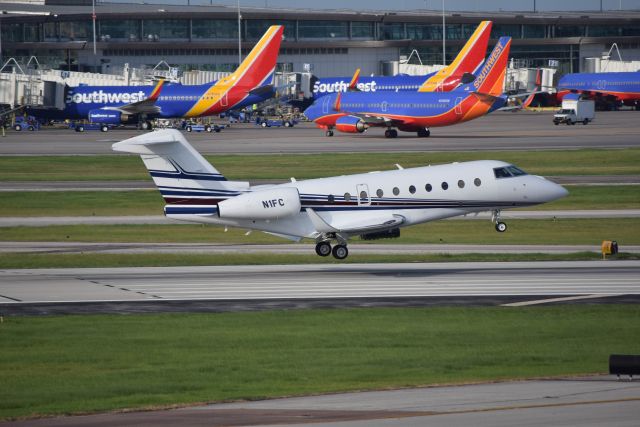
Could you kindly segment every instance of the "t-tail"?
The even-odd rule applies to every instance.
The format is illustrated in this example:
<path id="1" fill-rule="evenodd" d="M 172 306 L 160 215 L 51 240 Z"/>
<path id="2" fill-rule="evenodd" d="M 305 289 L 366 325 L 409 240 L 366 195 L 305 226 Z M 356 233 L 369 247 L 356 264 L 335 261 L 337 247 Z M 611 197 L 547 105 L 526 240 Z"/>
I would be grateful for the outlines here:
<path id="1" fill-rule="evenodd" d="M 465 75 L 473 74 L 478 70 L 483 62 L 487 49 L 492 26 L 492 21 L 482 21 L 457 55 L 453 62 L 426 80 L 418 90 L 420 92 L 449 91 L 459 84 Z M 455 86 L 449 87 L 451 85 Z"/>
<path id="2" fill-rule="evenodd" d="M 193 219 L 202 216 L 217 215 L 218 202 L 238 195 L 249 190 L 249 182 L 229 181 L 190 145 L 179 131 L 170 129 L 140 135 L 114 144 L 111 148 L 115 151 L 139 154 L 165 201 L 165 214 L 169 217 L 185 220 Z"/>

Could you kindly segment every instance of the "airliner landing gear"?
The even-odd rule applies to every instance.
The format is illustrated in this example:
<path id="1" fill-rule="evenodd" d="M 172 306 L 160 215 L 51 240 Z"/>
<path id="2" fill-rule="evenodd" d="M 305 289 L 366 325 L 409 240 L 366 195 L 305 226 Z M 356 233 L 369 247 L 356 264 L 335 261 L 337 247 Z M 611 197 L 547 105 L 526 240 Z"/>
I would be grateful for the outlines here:
<path id="1" fill-rule="evenodd" d="M 318 255 L 324 257 L 328 256 L 332 253 L 332 249 L 330 243 L 328 242 L 321 242 L 316 245 L 316 246 L 315 250 L 317 254 Z"/>
<path id="2" fill-rule="evenodd" d="M 396 138 L 398 135 L 397 131 L 394 129 L 387 129 L 385 132 L 385 137 L 388 138 Z"/>
<path id="3" fill-rule="evenodd" d="M 417 132 L 417 136 L 420 137 L 429 137 L 430 135 L 430 130 L 427 128 L 422 128 L 424 129 L 419 129 Z"/>
<path id="4" fill-rule="evenodd" d="M 334 134 L 333 130 L 329 129 L 326 132 L 326 136 L 328 137 L 332 137 Z"/>
<path id="5" fill-rule="evenodd" d="M 500 232 L 501 233 L 505 232 L 507 230 L 507 226 L 506 223 L 500 221 L 500 211 L 498 210 L 494 210 L 492 216 L 492 222 L 494 222 L 496 231 Z"/>
<path id="6" fill-rule="evenodd" d="M 348 255 L 348 251 L 347 246 L 342 244 L 339 244 L 333 247 L 332 253 L 334 257 L 335 258 L 340 260 L 345 259 Z"/>
<path id="7" fill-rule="evenodd" d="M 151 121 L 142 121 L 140 124 L 141 129 L 144 130 L 151 130 L 153 129 L 153 125 Z"/>

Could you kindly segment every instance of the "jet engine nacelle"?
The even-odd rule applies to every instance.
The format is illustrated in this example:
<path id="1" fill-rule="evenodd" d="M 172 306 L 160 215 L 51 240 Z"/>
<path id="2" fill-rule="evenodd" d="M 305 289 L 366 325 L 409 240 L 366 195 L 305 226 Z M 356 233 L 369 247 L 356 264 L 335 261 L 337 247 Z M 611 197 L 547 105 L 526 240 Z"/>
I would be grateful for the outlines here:
<path id="1" fill-rule="evenodd" d="M 91 123 L 114 124 L 122 124 L 122 114 L 118 111 L 114 111 L 99 109 L 89 110 L 88 118 Z"/>
<path id="2" fill-rule="evenodd" d="M 360 118 L 352 116 L 344 116 L 336 119 L 336 129 L 342 132 L 349 133 L 361 133 L 365 131 L 367 127 L 366 125 Z"/>
<path id="3" fill-rule="evenodd" d="M 218 215 L 222 218 L 245 219 L 276 219 L 285 217 L 299 213 L 301 209 L 300 197 L 297 188 L 288 187 L 254 191 L 222 201 L 218 205 Z"/>

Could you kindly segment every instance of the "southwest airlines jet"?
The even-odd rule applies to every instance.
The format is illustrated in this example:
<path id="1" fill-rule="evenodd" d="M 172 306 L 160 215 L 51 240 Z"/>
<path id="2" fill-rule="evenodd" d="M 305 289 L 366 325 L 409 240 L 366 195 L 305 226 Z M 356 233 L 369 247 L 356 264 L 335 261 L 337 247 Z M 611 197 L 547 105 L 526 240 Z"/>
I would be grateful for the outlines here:
<path id="1" fill-rule="evenodd" d="M 103 124 L 102 130 L 108 129 L 107 124 L 117 124 L 144 120 L 143 127 L 148 128 L 152 125 L 146 120 L 156 118 L 194 118 L 213 115 L 232 109 L 239 108 L 264 101 L 274 95 L 272 82 L 283 32 L 283 26 L 271 26 L 234 73 L 220 80 L 202 85 L 190 85 L 172 84 L 161 81 L 154 86 L 80 86 L 69 89 L 65 101 L 65 109 L 57 113 L 55 118 L 72 119 L 84 119 Z M 31 115 L 45 115 L 34 111 L 29 111 Z M 53 118 L 50 113 L 45 113 L 48 118 Z"/>
<path id="2" fill-rule="evenodd" d="M 482 21 L 476 29 L 452 63 L 438 72 L 420 76 L 414 76 L 400 75 L 394 76 L 360 77 L 354 88 L 362 92 L 393 91 L 446 92 L 452 90 L 461 83 L 468 83 L 472 73 L 476 72 L 481 65 L 485 57 L 492 26 L 492 21 Z M 350 77 L 330 77 L 317 80 L 313 88 L 313 95 L 314 99 L 333 93 L 349 91 L 354 82 Z"/>
<path id="3" fill-rule="evenodd" d="M 594 99 L 598 102 L 610 104 L 613 103 L 617 104 L 621 103 L 631 106 L 635 106 L 636 110 L 640 110 L 640 71 L 634 72 L 589 73 L 580 73 L 568 74 L 562 77 L 558 83 L 558 96 L 560 100 L 568 92 L 575 93 L 579 93 L 588 98 Z"/>
<path id="4" fill-rule="evenodd" d="M 305 111 L 305 115 L 319 127 L 326 130 L 326 136 L 333 136 L 333 129 L 351 133 L 363 133 L 369 126 L 387 127 L 385 136 L 392 139 L 398 135 L 394 128 L 407 132 L 417 132 L 418 137 L 428 137 L 430 133 L 429 127 L 447 126 L 471 120 L 484 115 L 505 105 L 507 98 L 503 93 L 506 70 L 511 41 L 511 37 L 501 37 L 481 69 L 475 75 L 472 83 L 465 84 L 452 91 L 443 93 L 439 92 L 350 92 L 328 95 L 318 99 Z"/>

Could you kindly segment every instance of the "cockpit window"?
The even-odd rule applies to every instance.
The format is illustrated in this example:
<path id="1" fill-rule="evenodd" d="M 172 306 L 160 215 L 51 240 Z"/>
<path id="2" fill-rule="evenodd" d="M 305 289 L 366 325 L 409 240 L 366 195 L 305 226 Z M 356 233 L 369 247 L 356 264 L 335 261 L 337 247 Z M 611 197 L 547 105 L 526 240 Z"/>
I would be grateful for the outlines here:
<path id="1" fill-rule="evenodd" d="M 527 173 L 516 166 L 510 165 L 510 166 L 498 168 L 494 168 L 494 174 L 497 179 L 503 178 L 514 177 L 520 176 L 527 175 Z"/>

